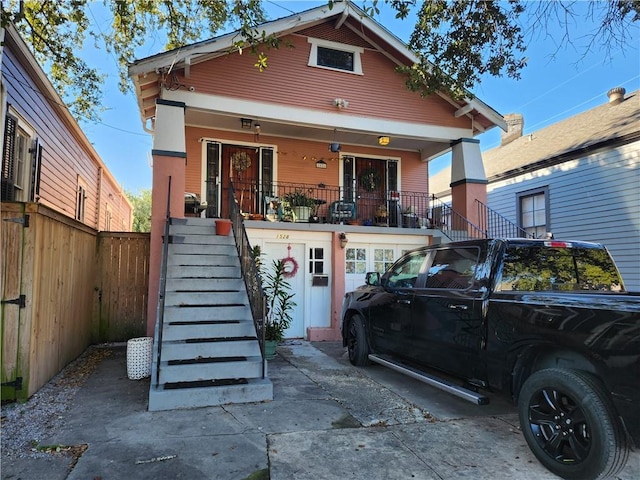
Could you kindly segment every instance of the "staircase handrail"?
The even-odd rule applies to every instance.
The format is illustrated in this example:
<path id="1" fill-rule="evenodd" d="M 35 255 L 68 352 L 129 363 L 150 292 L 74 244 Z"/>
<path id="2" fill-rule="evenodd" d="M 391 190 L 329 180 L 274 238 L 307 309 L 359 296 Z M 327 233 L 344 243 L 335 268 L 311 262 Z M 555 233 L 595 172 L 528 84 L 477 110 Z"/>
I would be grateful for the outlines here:
<path id="1" fill-rule="evenodd" d="M 523 229 L 513 222 L 489 207 L 477 199 L 475 201 L 481 225 L 488 237 L 515 238 L 534 238 L 529 234 Z"/>
<path id="2" fill-rule="evenodd" d="M 232 181 L 230 184 L 228 200 L 229 208 L 229 214 L 232 224 L 236 246 L 240 260 L 241 270 L 242 274 L 248 294 L 250 307 L 262 356 L 262 378 L 265 378 L 265 335 L 264 320 L 266 316 L 266 298 L 264 294 L 258 267 L 254 258 L 244 223 L 242 214 L 239 203 L 236 197 L 235 188 Z"/>
<path id="3" fill-rule="evenodd" d="M 162 332 L 166 291 L 166 279 L 167 273 L 169 237 L 171 214 L 170 206 L 172 177 L 169 175 L 168 180 L 167 203 L 165 221 L 163 233 L 163 247 L 162 251 L 160 273 L 156 319 L 154 335 L 154 353 L 156 361 L 152 365 L 153 370 L 152 375 L 152 382 L 155 382 L 155 386 L 159 385 L 160 370 L 161 360 Z"/>
<path id="4" fill-rule="evenodd" d="M 480 239 L 487 238 L 486 232 L 478 226 L 456 211 L 449 205 L 432 194 L 430 199 L 431 203 L 431 211 L 434 212 L 439 208 L 441 214 L 432 216 L 432 227 L 438 230 L 451 241 L 456 241 L 472 239 Z M 447 219 L 446 222 L 437 219 Z"/>

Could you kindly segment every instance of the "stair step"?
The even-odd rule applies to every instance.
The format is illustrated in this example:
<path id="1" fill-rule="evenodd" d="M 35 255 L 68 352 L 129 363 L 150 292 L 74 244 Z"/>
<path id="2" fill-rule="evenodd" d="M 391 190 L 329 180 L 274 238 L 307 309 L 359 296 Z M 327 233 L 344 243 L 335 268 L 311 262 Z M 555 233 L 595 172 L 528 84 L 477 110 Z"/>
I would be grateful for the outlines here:
<path id="1" fill-rule="evenodd" d="M 218 292 L 167 292 L 165 295 L 165 306 L 180 306 L 184 307 L 195 306 L 201 307 L 208 306 L 237 306 L 248 305 L 248 299 L 245 291 L 220 291 Z"/>
<path id="2" fill-rule="evenodd" d="M 167 278 L 241 278 L 241 271 L 239 266 L 184 266 L 168 265 L 167 270 Z"/>
<path id="3" fill-rule="evenodd" d="M 250 357 L 255 357 L 261 355 L 259 343 L 256 338 L 250 339 L 243 337 L 237 340 L 229 339 L 222 341 L 197 341 L 165 342 L 162 347 L 162 360 L 168 362 L 174 360 L 178 360 L 202 357 L 202 358 L 223 357 L 237 356 Z"/>
<path id="4" fill-rule="evenodd" d="M 238 291 L 245 290 L 245 284 L 243 278 L 229 279 L 219 279 L 215 278 L 199 279 L 191 279 L 169 278 L 166 283 L 166 291 L 181 292 L 195 292 L 232 291 Z"/>
<path id="5" fill-rule="evenodd" d="M 194 244 L 183 243 L 179 244 L 170 244 L 168 249 L 169 255 L 194 254 L 198 254 L 211 255 L 215 254 L 224 255 L 228 255 L 237 257 L 237 250 L 235 244 Z"/>
<path id="6" fill-rule="evenodd" d="M 239 266 L 239 262 L 238 258 L 230 255 L 218 254 L 175 254 L 167 256 L 167 266 L 173 266 L 177 265 L 182 266 L 206 266 L 210 267 L 227 266 Z"/>
<path id="7" fill-rule="evenodd" d="M 215 228 L 215 218 L 190 217 L 172 217 L 170 220 L 170 226 L 184 225 L 199 226 L 205 225 L 209 225 Z"/>
<path id="8" fill-rule="evenodd" d="M 273 385 L 267 377 L 258 379 L 248 379 L 246 383 L 235 385 L 168 389 L 163 386 L 154 386 L 150 387 L 148 411 L 156 411 L 191 408 L 224 405 L 234 403 L 248 403 L 268 401 L 273 400 Z"/>
<path id="9" fill-rule="evenodd" d="M 169 323 L 177 321 L 190 321 L 195 322 L 199 321 L 222 320 L 227 320 L 246 321 L 252 323 L 253 319 L 249 305 L 221 306 L 194 306 L 184 307 L 165 305 L 163 323 Z"/>
<path id="10" fill-rule="evenodd" d="M 201 235 L 216 236 L 216 228 L 214 224 L 192 225 L 185 225 L 171 224 L 170 227 L 170 234 L 175 235 Z"/>
<path id="11" fill-rule="evenodd" d="M 262 374 L 262 356 L 255 356 L 242 359 L 238 358 L 232 358 L 227 361 L 221 361 L 221 359 L 214 359 L 214 361 L 208 362 L 209 359 L 201 359 L 196 363 L 191 363 L 171 364 L 162 360 L 160 364 L 160 373 L 159 384 L 169 383 L 202 381 L 243 378 L 259 378 Z"/>
<path id="12" fill-rule="evenodd" d="M 170 244 L 178 245 L 179 244 L 204 245 L 235 245 L 234 237 L 231 235 L 227 236 L 207 235 L 185 235 L 175 234 L 177 235 L 170 234 Z"/>
<path id="13" fill-rule="evenodd" d="M 230 323 L 200 324 L 175 325 L 169 324 L 165 324 L 163 328 L 162 341 L 164 342 L 184 340 L 225 338 L 236 337 L 256 337 L 256 331 L 253 322 L 249 321 L 242 321 L 244 322 Z"/>

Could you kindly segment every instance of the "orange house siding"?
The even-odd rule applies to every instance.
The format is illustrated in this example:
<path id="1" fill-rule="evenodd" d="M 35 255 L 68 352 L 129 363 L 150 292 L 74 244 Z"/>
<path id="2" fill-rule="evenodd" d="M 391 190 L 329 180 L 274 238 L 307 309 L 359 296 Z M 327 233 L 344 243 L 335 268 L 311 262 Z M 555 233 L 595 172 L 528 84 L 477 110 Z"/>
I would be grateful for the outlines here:
<path id="1" fill-rule="evenodd" d="M 232 54 L 191 66 L 190 78 L 179 77 L 180 83 L 194 87 L 198 92 L 325 111 L 335 112 L 335 106 L 332 102 L 336 98 L 345 98 L 350 103 L 345 113 L 352 115 L 437 125 L 447 127 L 470 128 L 469 119 L 465 117 L 455 118 L 450 104 L 436 94 L 423 99 L 418 93 L 407 90 L 404 76 L 395 72 L 396 65 L 382 54 L 372 49 L 366 49 L 362 55 L 363 75 L 359 75 L 307 66 L 311 46 L 304 35 L 289 35 L 283 39 L 283 44 L 290 43 L 294 48 L 284 46 L 268 52 L 268 68 L 261 73 L 255 68 L 255 58 L 249 54 Z"/>
<path id="2" fill-rule="evenodd" d="M 223 143 L 241 142 L 246 143 L 257 143 L 261 145 L 276 145 L 277 173 L 277 182 L 283 182 L 316 184 L 323 183 L 329 186 L 336 186 L 340 184 L 339 171 L 339 154 L 329 152 L 327 143 L 304 140 L 279 138 L 261 135 L 257 142 L 253 134 L 243 134 L 213 130 L 195 127 L 186 127 L 186 146 L 187 156 L 185 182 L 187 191 L 199 193 L 201 191 L 202 179 L 201 171 L 203 158 L 201 138 L 220 140 Z M 364 156 L 370 155 L 385 158 L 400 158 L 402 189 L 406 191 L 427 192 L 427 164 L 420 161 L 419 154 L 414 152 L 345 145 L 341 149 L 349 155 Z M 326 169 L 315 169 L 315 162 L 321 158 L 328 164 Z"/>

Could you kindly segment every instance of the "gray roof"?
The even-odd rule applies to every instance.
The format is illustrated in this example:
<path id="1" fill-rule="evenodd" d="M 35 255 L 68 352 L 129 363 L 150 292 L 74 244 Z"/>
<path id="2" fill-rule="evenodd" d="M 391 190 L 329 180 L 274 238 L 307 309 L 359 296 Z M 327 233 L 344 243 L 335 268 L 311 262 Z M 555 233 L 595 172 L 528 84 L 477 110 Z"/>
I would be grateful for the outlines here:
<path id="1" fill-rule="evenodd" d="M 497 147 L 482 153 L 486 175 L 489 180 L 498 175 L 554 159 L 573 158 L 604 143 L 625 138 L 640 138 L 640 90 L 626 94 L 624 101 L 616 105 L 607 102 L 590 110 L 578 114 L 532 133 L 524 135 L 503 146 Z M 430 192 L 437 194 L 449 190 L 451 169 L 447 168 L 430 178 Z"/>

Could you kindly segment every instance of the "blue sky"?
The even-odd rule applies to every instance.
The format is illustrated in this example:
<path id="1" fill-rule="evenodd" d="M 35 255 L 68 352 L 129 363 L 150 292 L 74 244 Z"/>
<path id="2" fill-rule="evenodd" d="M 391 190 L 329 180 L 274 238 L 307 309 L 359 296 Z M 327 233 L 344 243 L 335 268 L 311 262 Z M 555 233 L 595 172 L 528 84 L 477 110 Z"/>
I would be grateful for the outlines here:
<path id="1" fill-rule="evenodd" d="M 530 133 L 558 121 L 607 102 L 606 92 L 613 87 L 623 86 L 628 92 L 640 89 L 640 42 L 639 25 L 635 25 L 631 34 L 635 45 L 624 52 L 617 51 L 607 58 L 604 51 L 595 49 L 584 55 L 584 32 L 589 23 L 584 16 L 575 28 L 573 36 L 576 45 L 558 50 L 553 40 L 560 38 L 560 27 L 552 23 L 547 26 L 553 37 L 539 35 L 531 40 L 526 54 L 528 62 L 520 80 L 487 77 L 472 91 L 476 96 L 502 114 L 521 112 L 524 116 L 524 133 Z M 110 171 L 125 189 L 134 193 L 151 188 L 152 171 L 151 164 L 151 136 L 143 131 L 134 93 L 122 94 L 118 88 L 118 76 L 115 58 L 103 50 L 85 49 L 83 55 L 89 61 L 97 64 L 108 77 L 104 89 L 104 111 L 100 123 L 81 122 L 81 126 Z M 274 19 L 321 5 L 327 1 L 264 1 L 269 17 Z M 407 42 L 415 23 L 414 16 L 401 22 L 386 8 L 376 20 L 402 40 Z M 483 151 L 500 145 L 500 129 L 494 129 L 478 137 Z M 139 59 L 162 51 L 162 42 L 154 38 L 138 51 Z M 104 11 L 98 2 L 91 7 L 96 22 L 104 22 Z M 446 158 L 432 162 L 430 168 L 432 175 L 448 163 Z M 587 9 L 586 1 L 579 7 Z"/>

